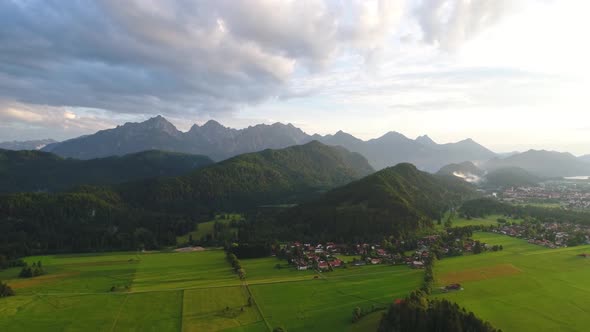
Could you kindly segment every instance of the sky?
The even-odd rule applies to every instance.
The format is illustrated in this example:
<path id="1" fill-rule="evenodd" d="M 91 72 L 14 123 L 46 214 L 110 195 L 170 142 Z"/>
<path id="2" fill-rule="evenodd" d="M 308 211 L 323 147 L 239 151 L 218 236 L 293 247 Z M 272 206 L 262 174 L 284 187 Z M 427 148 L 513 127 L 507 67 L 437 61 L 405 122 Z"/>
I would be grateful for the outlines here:
<path id="1" fill-rule="evenodd" d="M 242 128 L 260 123 L 289 122 L 309 133 L 329 134 L 342 130 L 363 139 L 376 138 L 392 130 L 413 138 L 425 133 L 440 144 L 470 138 L 498 152 L 544 148 L 581 154 L 590 153 L 590 63 L 588 40 L 590 1 L 580 0 L 389 0 L 364 1 L 342 0 L 251 0 L 181 1 L 135 0 L 122 1 L 0 0 L 0 141 L 51 138 L 62 140 L 127 123 L 142 121 L 161 114 L 183 131 L 212 118 L 229 127 Z"/>

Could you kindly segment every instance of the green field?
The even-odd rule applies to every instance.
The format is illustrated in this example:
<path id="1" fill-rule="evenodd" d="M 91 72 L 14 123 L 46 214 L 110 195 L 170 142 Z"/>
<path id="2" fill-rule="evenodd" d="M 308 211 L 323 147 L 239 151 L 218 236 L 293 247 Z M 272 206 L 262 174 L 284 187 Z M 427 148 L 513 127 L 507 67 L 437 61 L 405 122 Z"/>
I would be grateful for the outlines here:
<path id="1" fill-rule="evenodd" d="M 376 326 L 380 313 L 370 315 L 356 324 L 351 324 L 351 314 L 354 307 L 359 306 L 369 309 L 371 305 L 386 305 L 394 299 L 405 295 L 420 284 L 421 272 L 404 267 L 382 266 L 353 267 L 320 274 L 309 271 L 297 271 L 275 258 L 241 260 L 248 276 L 246 282 L 240 281 L 226 262 L 224 252 L 219 250 L 188 253 L 120 253 L 27 257 L 28 262 L 42 261 L 46 275 L 30 279 L 16 279 L 19 269 L 0 271 L 0 279 L 7 281 L 15 289 L 17 296 L 0 299 L 0 331 L 76 331 L 80 330 L 97 331 L 266 331 L 279 325 L 291 331 L 323 331 L 362 330 L 364 326 Z M 279 262 L 284 268 L 275 268 Z"/>
<path id="2" fill-rule="evenodd" d="M 495 226 L 500 224 L 496 221 L 500 218 L 506 219 L 509 222 L 520 222 L 523 220 L 508 218 L 504 216 L 500 215 L 491 215 L 481 218 L 474 218 L 468 219 L 458 216 L 452 219 L 452 227 L 478 226 L 488 226 L 492 225 Z M 444 224 L 434 226 L 437 229 L 444 229 Z"/>
<path id="3" fill-rule="evenodd" d="M 435 268 L 435 274 L 440 286 L 457 281 L 464 289 L 460 291 L 437 295 L 448 297 L 504 331 L 587 331 L 590 323 L 590 259 L 580 258 L 577 254 L 590 252 L 590 246 L 586 246 L 558 249 L 551 249 L 529 244 L 526 241 L 490 233 L 476 233 L 475 238 L 490 244 L 503 245 L 504 251 L 445 259 L 438 262 Z"/>
<path id="4" fill-rule="evenodd" d="M 193 241 L 197 241 L 206 236 L 214 234 L 214 226 L 215 222 L 219 222 L 224 224 L 228 224 L 233 220 L 237 221 L 243 219 L 242 215 L 238 214 L 220 214 L 216 215 L 214 219 L 206 222 L 195 224 L 195 230 L 192 231 L 184 235 L 177 237 L 177 244 L 183 244 L 189 242 L 189 236 L 192 236 Z"/>

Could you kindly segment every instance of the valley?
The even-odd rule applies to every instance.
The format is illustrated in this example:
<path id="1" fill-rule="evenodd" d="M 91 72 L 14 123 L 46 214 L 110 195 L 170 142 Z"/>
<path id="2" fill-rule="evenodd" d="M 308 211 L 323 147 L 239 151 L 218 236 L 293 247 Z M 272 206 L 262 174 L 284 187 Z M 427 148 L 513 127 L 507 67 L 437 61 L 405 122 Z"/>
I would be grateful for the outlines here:
<path id="1" fill-rule="evenodd" d="M 590 153 L 589 48 L 583 43 L 590 28 L 590 2 L 535 0 L 204 0 L 126 1 L 0 0 L 0 332 L 586 332 L 590 330 Z"/>
<path id="2" fill-rule="evenodd" d="M 351 313 L 354 307 L 359 306 L 369 309 L 372 305 L 386 306 L 393 299 L 403 296 L 420 284 L 421 272 L 402 266 L 389 266 L 383 265 L 354 267 L 321 274 L 311 271 L 298 271 L 293 268 L 275 269 L 276 263 L 286 264 L 276 258 L 247 259 L 241 260 L 248 276 L 245 281 L 240 281 L 227 262 L 223 250 L 211 250 L 193 253 L 125 252 L 119 253 L 45 256 L 29 257 L 27 261 L 42 261 L 48 271 L 47 275 L 23 282 L 16 278 L 19 269 L 9 269 L 0 272 L 0 278 L 14 285 L 18 295 L 3 300 L 0 312 L 0 330 L 5 331 L 20 331 L 42 326 L 45 331 L 76 330 L 88 325 L 97 331 L 125 331 L 130 328 L 148 331 L 266 331 L 282 325 L 292 331 L 352 330 Z M 113 286 L 123 286 L 121 291 L 110 291 Z"/>

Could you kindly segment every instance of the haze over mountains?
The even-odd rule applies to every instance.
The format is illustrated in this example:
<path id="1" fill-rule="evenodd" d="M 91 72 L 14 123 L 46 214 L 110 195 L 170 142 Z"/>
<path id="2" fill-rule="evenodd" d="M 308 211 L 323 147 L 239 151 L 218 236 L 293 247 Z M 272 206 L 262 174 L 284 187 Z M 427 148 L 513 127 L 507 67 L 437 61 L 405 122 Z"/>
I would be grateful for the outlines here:
<path id="1" fill-rule="evenodd" d="M 0 149 L 11 150 L 39 150 L 50 144 L 57 143 L 57 141 L 50 139 L 44 139 L 40 140 L 19 141 L 15 141 L 1 142 L 0 145 Z"/>
<path id="2" fill-rule="evenodd" d="M 116 128 L 105 130 L 89 135 L 46 146 L 43 150 L 65 157 L 88 159 L 119 155 L 154 149 L 204 155 L 217 161 L 226 159 L 240 154 L 259 151 L 269 148 L 276 149 L 302 144 L 316 140 L 328 145 L 336 145 L 344 147 L 350 151 L 359 153 L 366 157 L 375 169 L 380 169 L 403 162 L 410 162 L 420 169 L 432 172 L 449 163 L 466 161 L 485 160 L 495 157 L 495 153 L 469 139 L 455 143 L 437 144 L 427 136 L 422 136 L 414 140 L 396 132 L 390 132 L 378 138 L 364 141 L 341 131 L 333 135 L 310 135 L 290 124 L 277 123 L 270 125 L 261 124 L 243 129 L 234 129 L 226 127 L 212 120 L 201 126 L 195 125 L 187 132 L 182 132 L 160 115 L 141 123 L 127 123 Z"/>
<path id="3" fill-rule="evenodd" d="M 523 169 L 537 176 L 550 178 L 555 177 L 577 176 L 590 175 L 590 163 L 587 163 L 571 154 L 552 151 L 540 150 L 530 150 L 525 152 L 513 155 L 502 159 L 498 158 L 491 159 L 483 165 L 483 168 L 489 171 L 497 170 L 502 168 L 515 167 Z"/>

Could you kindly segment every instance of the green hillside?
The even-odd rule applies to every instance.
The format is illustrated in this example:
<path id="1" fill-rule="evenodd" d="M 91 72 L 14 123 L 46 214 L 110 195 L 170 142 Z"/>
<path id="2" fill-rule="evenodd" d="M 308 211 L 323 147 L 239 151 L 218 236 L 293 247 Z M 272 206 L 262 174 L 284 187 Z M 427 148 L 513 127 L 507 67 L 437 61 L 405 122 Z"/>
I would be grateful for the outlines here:
<path id="1" fill-rule="evenodd" d="M 173 212 L 193 215 L 213 210 L 233 211 L 248 209 L 265 204 L 295 203 L 307 199 L 324 191 L 343 185 L 374 172 L 364 157 L 339 147 L 330 147 L 314 141 L 304 145 L 291 147 L 279 150 L 265 150 L 260 152 L 241 155 L 196 171 L 184 176 L 168 179 L 156 179 L 122 185 L 118 189 L 125 200 L 134 206 L 160 211 Z"/>
<path id="2" fill-rule="evenodd" d="M 517 167 L 508 167 L 490 171 L 486 176 L 486 185 L 493 187 L 501 187 L 524 186 L 529 186 L 538 184 L 542 179 L 521 168 Z"/>
<path id="3" fill-rule="evenodd" d="M 119 157 L 112 157 L 88 160 L 65 159 L 51 153 L 36 151 L 16 151 L 0 150 L 0 192 L 61 191 L 83 184 L 94 185 L 106 185 L 160 176 L 178 176 L 193 170 L 213 163 L 208 157 L 160 151 L 147 151 Z"/>
<path id="4" fill-rule="evenodd" d="M 459 179 L 432 175 L 418 170 L 412 164 L 400 164 L 376 173 L 365 178 L 329 192 L 317 200 L 294 208 L 284 213 L 280 218 L 283 225 L 288 225 L 308 237 L 330 240 L 360 240 L 379 239 L 386 235 L 399 235 L 411 232 L 423 227 L 432 225 L 432 220 L 439 219 L 448 208 L 457 204 L 464 198 L 474 195 L 474 188 Z"/>

